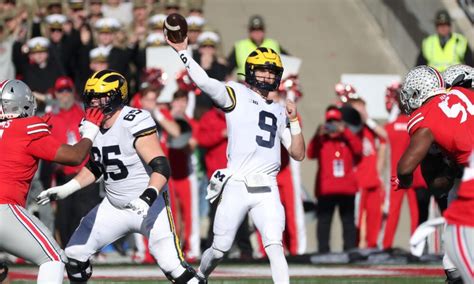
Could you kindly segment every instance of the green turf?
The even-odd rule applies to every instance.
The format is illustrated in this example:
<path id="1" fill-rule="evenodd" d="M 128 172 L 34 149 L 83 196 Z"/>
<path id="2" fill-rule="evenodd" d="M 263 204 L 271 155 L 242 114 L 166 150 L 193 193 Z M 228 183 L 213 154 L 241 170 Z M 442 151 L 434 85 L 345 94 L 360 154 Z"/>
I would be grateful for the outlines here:
<path id="1" fill-rule="evenodd" d="M 371 277 L 355 277 L 351 278 L 343 277 L 333 277 L 329 278 L 323 277 L 319 277 L 315 278 L 292 278 L 290 283 L 303 284 L 350 284 L 354 283 L 385 284 L 410 284 L 414 283 L 419 284 L 444 283 L 444 279 L 441 277 L 385 277 L 381 278 Z M 239 284 L 243 283 L 256 284 L 263 284 L 272 283 L 271 279 L 256 279 L 234 280 L 220 280 L 211 278 L 209 282 L 211 284 Z M 107 284 L 111 284 L 115 283 L 120 284 L 142 284 L 171 283 L 168 281 L 144 280 L 125 281 L 102 280 L 98 281 L 90 281 L 87 283 L 98 284 L 102 283 Z M 24 284 L 36 283 L 33 281 L 15 281 L 11 283 L 26 283 Z"/>

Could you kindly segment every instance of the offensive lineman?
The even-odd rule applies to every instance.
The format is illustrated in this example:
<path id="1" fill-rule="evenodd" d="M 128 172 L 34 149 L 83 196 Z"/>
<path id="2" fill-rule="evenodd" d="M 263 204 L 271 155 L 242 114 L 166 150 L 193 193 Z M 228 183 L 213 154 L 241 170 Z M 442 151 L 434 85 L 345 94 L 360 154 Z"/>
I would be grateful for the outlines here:
<path id="1" fill-rule="evenodd" d="M 0 247 L 7 252 L 27 260 L 39 266 L 37 283 L 62 283 L 66 257 L 45 226 L 24 208 L 31 181 L 38 167 L 38 160 L 42 159 L 72 166 L 80 165 L 87 156 L 92 146 L 92 142 L 99 131 L 100 124 L 104 116 L 98 108 L 87 109 L 86 116 L 81 129 L 83 138 L 77 143 L 73 145 L 62 144 L 51 135 L 47 120 L 35 116 L 36 102 L 28 86 L 20 80 L 7 80 L 0 83 L 0 228 Z M 7 268 L 0 264 L 0 279 L 5 279 L 7 272 Z"/>
<path id="2" fill-rule="evenodd" d="M 149 238 L 149 247 L 158 264 L 169 280 L 175 283 L 200 283 L 196 273 L 184 260 L 174 229 L 166 184 L 170 174 L 169 164 L 160 146 L 155 122 L 148 111 L 124 106 L 128 99 L 128 90 L 125 78 L 115 71 L 106 69 L 93 74 L 86 83 L 84 93 L 86 107 L 100 107 L 105 114 L 105 118 L 91 151 L 93 157 L 86 166 L 69 182 L 61 186 L 51 188 L 38 195 L 38 204 L 45 204 L 51 200 L 63 198 L 103 177 L 105 184 L 106 198 L 83 218 L 66 247 L 65 251 L 69 261 L 65 268 L 72 283 L 85 283 L 92 276 L 92 268 L 89 258 L 103 247 L 131 232 L 140 233 Z"/>
<path id="3" fill-rule="evenodd" d="M 174 43 L 167 39 L 168 44 L 177 51 L 191 78 L 202 91 L 206 92 L 225 113 L 229 139 L 227 151 L 228 161 L 227 168 L 215 171 L 210 182 L 213 187 L 222 189 L 214 221 L 214 238 L 212 246 L 203 253 L 198 274 L 207 278 L 231 247 L 237 230 L 245 215 L 249 213 L 261 235 L 264 246 L 270 262 L 273 281 L 277 283 L 289 283 L 288 267 L 282 247 L 282 235 L 285 225 L 285 217 L 277 186 L 276 176 L 280 168 L 280 142 L 284 145 L 293 159 L 300 161 L 304 159 L 305 151 L 305 144 L 297 116 L 296 104 L 287 99 L 286 108 L 273 102 L 268 96 L 269 92 L 277 90 L 283 71 L 281 60 L 278 54 L 270 48 L 259 47 L 247 57 L 245 79 L 246 85 L 234 82 L 226 84 L 210 78 L 206 73 L 193 59 L 187 48 L 187 38 L 181 43 Z"/>

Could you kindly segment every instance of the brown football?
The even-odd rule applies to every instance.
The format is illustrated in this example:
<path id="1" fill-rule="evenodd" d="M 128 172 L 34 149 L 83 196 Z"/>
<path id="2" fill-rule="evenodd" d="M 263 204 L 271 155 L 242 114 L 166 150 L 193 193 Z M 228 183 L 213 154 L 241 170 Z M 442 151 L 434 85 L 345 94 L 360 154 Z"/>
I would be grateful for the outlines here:
<path id="1" fill-rule="evenodd" d="M 167 36 L 170 41 L 174 43 L 179 43 L 183 42 L 187 35 L 187 31 L 188 29 L 186 20 L 182 15 L 175 13 L 168 15 L 166 19 L 165 20 L 163 29 L 164 31 L 164 35 Z"/>

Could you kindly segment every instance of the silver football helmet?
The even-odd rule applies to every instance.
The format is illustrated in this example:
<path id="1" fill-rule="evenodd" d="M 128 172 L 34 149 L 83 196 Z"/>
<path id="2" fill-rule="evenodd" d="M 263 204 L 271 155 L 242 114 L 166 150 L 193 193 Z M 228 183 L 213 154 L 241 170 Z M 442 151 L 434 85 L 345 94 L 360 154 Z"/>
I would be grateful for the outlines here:
<path id="1" fill-rule="evenodd" d="M 470 66 L 462 64 L 458 64 L 448 67 L 442 74 L 444 79 L 448 87 L 458 86 L 462 86 L 470 88 L 474 88 L 474 68 Z"/>
<path id="2" fill-rule="evenodd" d="M 29 87 L 23 82 L 19 80 L 6 80 L 0 83 L 0 120 L 11 119 L 19 117 L 29 117 L 34 115 L 36 110 L 36 101 Z"/>
<path id="3" fill-rule="evenodd" d="M 435 69 L 425 65 L 412 68 L 405 77 L 400 94 L 400 101 L 401 107 L 405 113 L 409 114 L 422 105 L 429 98 L 446 92 L 444 80 L 439 72 Z"/>

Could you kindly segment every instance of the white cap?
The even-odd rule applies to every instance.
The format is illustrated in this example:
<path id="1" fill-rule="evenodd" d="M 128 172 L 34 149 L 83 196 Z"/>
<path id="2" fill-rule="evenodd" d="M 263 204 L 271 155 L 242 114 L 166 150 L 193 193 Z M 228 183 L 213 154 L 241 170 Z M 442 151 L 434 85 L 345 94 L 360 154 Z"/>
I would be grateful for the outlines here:
<path id="1" fill-rule="evenodd" d="M 220 42 L 220 38 L 218 34 L 214 32 L 208 31 L 204 32 L 202 32 L 198 37 L 197 41 L 199 45 L 216 45 Z"/>
<path id="2" fill-rule="evenodd" d="M 147 36 L 146 41 L 146 45 L 149 46 L 161 46 L 166 44 L 166 42 L 163 34 L 155 32 L 156 33 L 151 33 Z"/>
<path id="3" fill-rule="evenodd" d="M 115 18 L 101 18 L 95 23 L 95 27 L 98 32 L 115 32 L 119 30 L 120 30 L 121 26 L 120 21 Z"/>
<path id="4" fill-rule="evenodd" d="M 200 31 L 203 27 L 205 23 L 206 22 L 204 18 L 200 16 L 197 16 L 193 15 L 195 16 L 190 16 L 186 18 L 186 21 L 188 25 L 188 30 L 192 30 L 196 31 L 196 30 Z"/>
<path id="5" fill-rule="evenodd" d="M 29 48 L 29 53 L 40 52 L 47 51 L 50 43 L 48 39 L 44 37 L 36 37 L 31 39 L 27 42 L 28 50 Z"/>
<path id="6" fill-rule="evenodd" d="M 98 47 L 91 50 L 90 49 L 89 55 L 90 61 L 105 62 L 107 62 L 107 59 L 110 53 L 110 49 L 105 47 Z"/>
<path id="7" fill-rule="evenodd" d="M 52 15 L 48 15 L 45 19 L 46 23 L 51 27 L 49 28 L 55 28 L 62 29 L 63 25 L 67 20 L 66 16 L 65 16 L 61 14 L 50 14 Z"/>
<path id="8" fill-rule="evenodd" d="M 164 24 L 164 22 L 167 16 L 164 14 L 157 14 L 151 17 L 150 18 L 148 22 L 151 29 L 162 29 Z"/>

